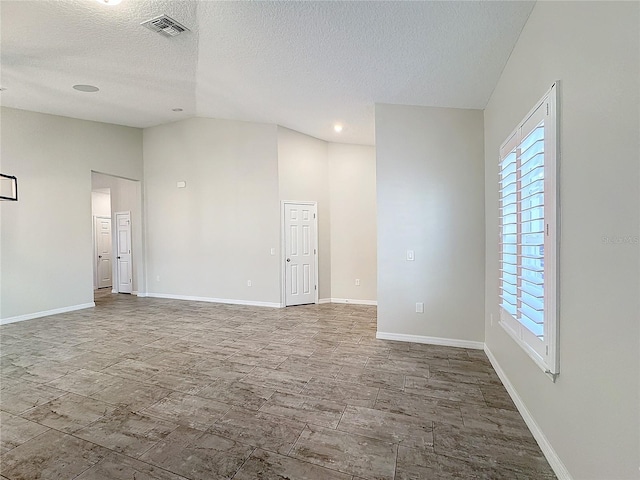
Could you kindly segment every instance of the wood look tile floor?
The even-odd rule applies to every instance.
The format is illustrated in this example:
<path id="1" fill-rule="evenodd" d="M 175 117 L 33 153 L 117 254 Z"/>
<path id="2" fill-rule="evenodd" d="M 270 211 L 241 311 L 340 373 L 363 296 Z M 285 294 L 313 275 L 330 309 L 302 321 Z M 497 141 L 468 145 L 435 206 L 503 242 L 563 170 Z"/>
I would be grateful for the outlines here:
<path id="1" fill-rule="evenodd" d="M 0 478 L 13 480 L 50 479 L 106 480 L 201 479 L 382 480 L 472 478 L 497 479 L 551 479 L 555 476 L 483 352 L 464 349 L 376 340 L 376 307 L 330 304 L 275 309 L 146 298 L 98 293 L 95 308 L 0 326 Z"/>

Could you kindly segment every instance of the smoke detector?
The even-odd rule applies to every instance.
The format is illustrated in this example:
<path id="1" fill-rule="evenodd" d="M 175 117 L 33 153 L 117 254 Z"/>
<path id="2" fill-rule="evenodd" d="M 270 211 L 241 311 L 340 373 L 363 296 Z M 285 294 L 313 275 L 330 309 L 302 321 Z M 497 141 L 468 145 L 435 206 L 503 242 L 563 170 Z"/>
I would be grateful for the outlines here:
<path id="1" fill-rule="evenodd" d="M 175 20 L 166 15 L 162 15 L 141 23 L 141 25 L 153 31 L 168 37 L 174 37 L 185 31 L 189 31 L 189 29 Z"/>

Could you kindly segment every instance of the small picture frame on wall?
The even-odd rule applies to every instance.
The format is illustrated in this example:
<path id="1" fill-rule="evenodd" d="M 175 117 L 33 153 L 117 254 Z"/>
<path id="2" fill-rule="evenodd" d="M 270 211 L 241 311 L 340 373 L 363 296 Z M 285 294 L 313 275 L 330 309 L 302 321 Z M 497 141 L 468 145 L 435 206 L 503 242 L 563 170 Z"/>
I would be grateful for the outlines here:
<path id="1" fill-rule="evenodd" d="M 3 174 L 0 174 L 0 201 L 18 201 L 17 177 Z"/>

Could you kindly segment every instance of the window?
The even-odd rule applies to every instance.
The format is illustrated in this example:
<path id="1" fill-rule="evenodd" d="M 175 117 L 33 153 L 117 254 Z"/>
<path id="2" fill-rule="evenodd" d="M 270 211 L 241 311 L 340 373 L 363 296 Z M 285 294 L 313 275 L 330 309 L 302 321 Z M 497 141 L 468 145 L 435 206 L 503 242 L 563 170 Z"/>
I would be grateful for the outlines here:
<path id="1" fill-rule="evenodd" d="M 557 160 L 557 86 L 555 83 L 500 148 L 499 181 L 499 223 L 500 227 L 499 264 L 500 273 L 499 288 L 500 324 L 532 358 L 554 381 L 559 372 L 557 296 Z"/>

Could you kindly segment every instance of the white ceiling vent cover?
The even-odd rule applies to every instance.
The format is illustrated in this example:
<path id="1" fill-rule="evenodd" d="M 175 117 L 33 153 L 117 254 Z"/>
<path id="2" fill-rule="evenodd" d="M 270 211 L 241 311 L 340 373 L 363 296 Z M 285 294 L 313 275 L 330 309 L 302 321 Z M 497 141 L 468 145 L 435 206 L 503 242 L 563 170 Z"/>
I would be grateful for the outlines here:
<path id="1" fill-rule="evenodd" d="M 174 37 L 185 31 L 189 31 L 189 29 L 175 20 L 166 15 L 162 15 L 141 23 L 141 25 L 153 31 L 169 37 Z"/>

